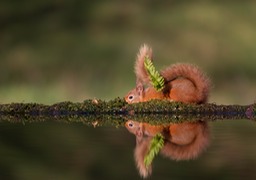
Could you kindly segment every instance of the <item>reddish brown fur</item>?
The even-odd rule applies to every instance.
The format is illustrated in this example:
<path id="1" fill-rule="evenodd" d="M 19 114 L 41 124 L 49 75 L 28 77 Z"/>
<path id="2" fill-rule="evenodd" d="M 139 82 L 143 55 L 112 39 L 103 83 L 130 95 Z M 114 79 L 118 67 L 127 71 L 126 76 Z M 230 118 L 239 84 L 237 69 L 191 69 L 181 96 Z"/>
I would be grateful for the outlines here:
<path id="1" fill-rule="evenodd" d="M 151 59 L 152 59 L 152 49 L 145 44 L 141 46 L 138 54 L 137 55 L 137 59 L 135 63 L 135 68 L 134 68 L 137 80 L 137 84 L 138 82 L 138 81 L 142 83 L 146 83 L 150 81 L 149 78 L 149 77 L 144 67 L 144 61 L 145 57 L 147 57 Z"/>
<path id="2" fill-rule="evenodd" d="M 180 63 L 172 65 L 161 71 L 161 75 L 165 78 L 165 87 L 163 91 L 157 92 L 150 84 L 150 80 L 144 66 L 144 61 L 146 56 L 149 56 L 149 58 L 152 58 L 152 49 L 147 46 L 148 45 L 144 45 L 140 48 L 135 65 L 135 72 L 137 79 L 136 84 L 136 88 L 130 91 L 125 97 L 126 101 L 130 103 L 144 102 L 153 99 L 168 99 L 173 101 L 177 101 L 187 103 L 198 103 L 198 104 L 207 102 L 209 93 L 210 85 L 210 81 L 204 73 L 197 67 L 193 65 L 189 64 L 180 64 Z M 146 86 L 146 88 L 143 87 Z"/>
<path id="3" fill-rule="evenodd" d="M 171 87 L 170 97 L 175 96 L 178 94 L 180 94 L 177 96 L 181 96 L 181 93 L 177 92 L 172 92 L 172 88 L 176 89 L 175 91 L 179 90 L 183 95 L 185 92 L 185 96 L 188 96 L 183 98 L 183 102 L 203 103 L 207 102 L 210 86 L 210 81 L 208 77 L 197 67 L 195 65 L 187 64 L 182 64 L 178 63 L 171 66 L 161 71 L 161 75 L 164 77 L 166 82 L 170 82 L 171 83 Z M 179 99 L 175 100 L 179 102 Z"/>

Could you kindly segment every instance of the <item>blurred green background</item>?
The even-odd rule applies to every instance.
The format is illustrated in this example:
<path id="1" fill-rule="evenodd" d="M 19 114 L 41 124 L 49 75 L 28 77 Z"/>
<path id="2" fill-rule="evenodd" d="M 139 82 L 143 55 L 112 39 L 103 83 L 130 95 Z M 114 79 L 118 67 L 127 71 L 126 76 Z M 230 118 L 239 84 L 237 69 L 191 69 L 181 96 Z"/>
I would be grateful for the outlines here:
<path id="1" fill-rule="evenodd" d="M 249 104 L 255 101 L 256 84 L 255 80 L 256 74 L 256 2 L 247 0 L 241 1 L 221 0 L 170 1 L 140 0 L 121 1 L 116 0 L 106 1 L 63 0 L 12 1 L 0 0 L 0 103 L 23 102 L 33 102 L 49 104 L 62 101 L 83 101 L 84 99 L 99 98 L 107 100 L 124 96 L 135 84 L 135 77 L 133 71 L 134 62 L 139 46 L 144 43 L 148 43 L 153 47 L 156 67 L 160 69 L 173 63 L 180 62 L 187 62 L 199 65 L 212 79 L 213 85 L 210 101 L 219 104 Z M 42 123 L 36 124 L 18 124 L 0 123 L 0 179 L 139 179 L 133 160 L 134 137 L 123 128 L 89 128 L 79 124 Z M 255 179 L 256 151 L 255 141 L 256 133 L 255 124 L 243 121 L 227 121 L 221 123 L 215 122 L 210 125 L 213 133 L 212 144 L 206 153 L 199 160 L 179 163 L 161 158 L 156 159 L 152 177 L 180 179 L 186 178 L 239 179 L 243 178 Z"/>
<path id="2" fill-rule="evenodd" d="M 210 101 L 223 104 L 235 103 L 246 104 L 254 101 L 256 88 L 255 78 L 256 56 L 256 6 L 255 1 L 215 1 L 211 0 L 183 1 L 169 1 L 163 2 L 146 0 L 142 1 L 100 1 L 64 0 L 12 1 L 2 0 L 0 7 L 0 103 L 19 102 L 39 102 L 48 104 L 65 100 L 80 101 L 90 98 L 101 98 L 107 100 L 124 96 L 135 84 L 135 77 L 133 71 L 133 65 L 139 46 L 144 43 L 148 43 L 153 47 L 156 67 L 160 69 L 173 63 L 180 62 L 187 62 L 199 65 L 211 78 L 214 84 Z"/>

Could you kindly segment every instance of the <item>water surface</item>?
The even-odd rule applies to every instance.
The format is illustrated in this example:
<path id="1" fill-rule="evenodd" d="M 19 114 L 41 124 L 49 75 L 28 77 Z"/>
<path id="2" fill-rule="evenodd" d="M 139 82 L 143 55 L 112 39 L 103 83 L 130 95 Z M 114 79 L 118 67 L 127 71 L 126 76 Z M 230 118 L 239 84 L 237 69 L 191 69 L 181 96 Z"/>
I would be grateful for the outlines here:
<path id="1" fill-rule="evenodd" d="M 135 136 L 129 132 L 124 126 L 117 127 L 105 126 L 98 127 L 90 126 L 80 123 L 43 122 L 31 123 L 18 123 L 0 122 L 0 153 L 1 157 L 0 162 L 0 178 L 3 179 L 101 179 L 141 179 L 136 167 L 133 153 L 136 145 Z M 171 160 L 160 155 L 155 158 L 153 162 L 153 166 L 152 179 L 183 179 L 192 177 L 197 179 L 201 178 L 208 179 L 256 179 L 256 168 L 256 127 L 255 122 L 244 119 L 240 120 L 225 120 L 209 122 L 210 136 L 210 143 L 207 149 L 196 159 L 185 161 L 179 161 Z"/>

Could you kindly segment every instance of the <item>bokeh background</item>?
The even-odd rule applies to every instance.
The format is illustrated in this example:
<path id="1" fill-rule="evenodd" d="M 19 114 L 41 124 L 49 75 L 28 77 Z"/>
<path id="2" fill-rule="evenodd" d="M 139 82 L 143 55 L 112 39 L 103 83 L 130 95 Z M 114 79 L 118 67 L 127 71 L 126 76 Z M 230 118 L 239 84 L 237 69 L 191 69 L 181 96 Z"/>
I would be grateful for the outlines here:
<path id="1" fill-rule="evenodd" d="M 85 99 L 99 98 L 106 100 L 124 96 L 135 84 L 135 76 L 133 72 L 133 66 L 138 49 L 142 43 L 149 43 L 154 49 L 155 66 L 160 69 L 176 62 L 186 62 L 196 64 L 204 70 L 212 80 L 213 86 L 210 101 L 219 104 L 249 104 L 255 102 L 256 82 L 256 2 L 252 0 L 234 1 L 229 0 L 159 1 L 154 0 L 128 1 L 115 0 L 103 1 L 67 0 L 54 0 L 20 1 L 0 0 L 0 103 L 23 102 L 32 102 L 50 104 L 62 101 L 67 101 L 81 102 Z M 115 129 L 107 127 L 95 128 L 87 128 L 80 124 L 43 123 L 35 124 L 18 124 L 0 123 L 0 179 L 139 179 L 133 160 L 133 150 L 136 140 L 123 128 Z M 153 177 L 181 179 L 186 178 L 239 179 L 243 178 L 255 179 L 256 155 L 256 146 L 254 145 L 256 134 L 255 124 L 247 121 L 228 122 L 216 122 L 210 125 L 213 133 L 212 145 L 207 152 L 199 160 L 180 163 L 174 162 L 161 158 L 156 159 Z"/>
<path id="2" fill-rule="evenodd" d="M 154 49 L 155 66 L 159 69 L 177 62 L 187 62 L 199 65 L 211 78 L 213 82 L 213 87 L 210 101 L 224 104 L 237 103 L 244 104 L 253 102 L 255 98 L 256 85 L 255 81 L 256 53 L 256 6 L 254 1 L 215 1 L 211 0 L 205 1 L 199 0 L 191 2 L 183 1 L 168 1 L 164 2 L 152 1 L 121 1 L 115 0 L 107 1 L 59 0 L 51 1 L 47 0 L 29 1 L 2 1 L 0 7 L 0 99 L 2 103 L 17 102 L 36 102 L 48 104 L 64 100 L 79 101 L 90 98 L 99 98 L 107 100 L 122 96 L 135 85 L 135 77 L 133 71 L 134 62 L 139 46 L 144 43 L 150 44 Z"/>

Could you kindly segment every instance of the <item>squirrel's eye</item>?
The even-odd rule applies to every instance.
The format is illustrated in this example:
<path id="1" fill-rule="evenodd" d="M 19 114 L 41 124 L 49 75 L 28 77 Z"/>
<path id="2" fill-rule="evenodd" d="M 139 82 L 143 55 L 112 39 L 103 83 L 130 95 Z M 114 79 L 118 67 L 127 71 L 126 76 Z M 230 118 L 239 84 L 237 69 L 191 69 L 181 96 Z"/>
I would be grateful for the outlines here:
<path id="1" fill-rule="evenodd" d="M 127 125 L 132 128 L 133 126 L 133 122 L 132 124 L 131 122 Z"/>
<path id="2" fill-rule="evenodd" d="M 132 95 L 131 95 L 127 97 L 129 98 L 127 99 L 131 100 L 135 97 Z"/>

